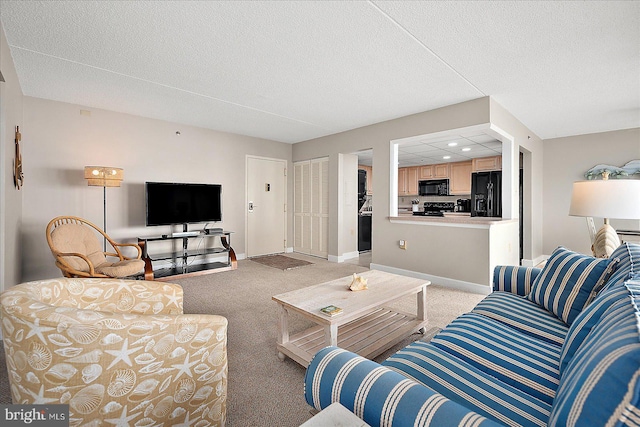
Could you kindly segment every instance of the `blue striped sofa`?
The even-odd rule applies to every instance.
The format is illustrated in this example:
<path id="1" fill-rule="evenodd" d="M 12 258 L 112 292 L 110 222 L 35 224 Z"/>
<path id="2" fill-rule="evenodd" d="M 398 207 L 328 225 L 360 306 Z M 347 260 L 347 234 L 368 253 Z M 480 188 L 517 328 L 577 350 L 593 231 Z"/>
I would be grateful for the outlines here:
<path id="1" fill-rule="evenodd" d="M 327 347 L 317 353 L 307 369 L 305 380 L 305 399 L 318 410 L 338 401 L 372 426 L 486 426 L 501 425 L 524 426 L 640 426 L 640 245 L 624 243 L 607 259 L 595 259 L 558 247 L 543 268 L 499 266 L 494 269 L 493 291 L 471 311 L 457 318 L 428 342 L 416 341 L 379 364 L 337 347 Z"/>

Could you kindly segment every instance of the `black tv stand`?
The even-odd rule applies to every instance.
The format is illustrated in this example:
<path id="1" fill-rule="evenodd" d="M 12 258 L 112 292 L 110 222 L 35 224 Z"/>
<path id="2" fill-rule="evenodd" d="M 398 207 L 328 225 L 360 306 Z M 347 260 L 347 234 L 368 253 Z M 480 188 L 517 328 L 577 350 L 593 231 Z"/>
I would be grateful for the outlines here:
<path id="1" fill-rule="evenodd" d="M 230 244 L 231 231 L 219 231 L 214 232 L 183 235 L 167 235 L 148 237 L 138 237 L 138 244 L 142 250 L 142 258 L 145 263 L 145 271 L 144 276 L 145 280 L 166 281 L 178 277 L 187 277 L 237 269 L 237 261 L 235 253 Z M 155 254 L 148 254 L 148 242 L 172 241 L 182 240 L 182 250 Z M 189 258 L 216 254 L 227 254 L 227 262 L 211 262 L 200 264 L 188 264 Z M 202 248 L 188 249 L 189 239 L 204 239 L 205 241 Z M 173 267 L 153 269 L 153 261 L 169 261 L 173 262 Z M 211 237 L 219 237 L 221 246 L 209 246 L 216 240 Z M 183 228 L 186 234 L 186 223 Z"/>

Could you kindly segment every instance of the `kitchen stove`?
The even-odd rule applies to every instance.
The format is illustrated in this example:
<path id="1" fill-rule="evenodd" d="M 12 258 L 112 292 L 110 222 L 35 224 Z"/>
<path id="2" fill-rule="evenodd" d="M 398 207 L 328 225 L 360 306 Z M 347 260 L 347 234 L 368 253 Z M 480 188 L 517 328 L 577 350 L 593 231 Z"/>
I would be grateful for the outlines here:
<path id="1" fill-rule="evenodd" d="M 429 212 L 453 212 L 455 208 L 455 202 L 424 202 L 424 211 Z"/>
<path id="2" fill-rule="evenodd" d="M 412 215 L 421 216 L 436 216 L 443 217 L 445 212 L 453 212 L 455 208 L 455 202 L 424 202 L 424 211 L 414 211 Z"/>

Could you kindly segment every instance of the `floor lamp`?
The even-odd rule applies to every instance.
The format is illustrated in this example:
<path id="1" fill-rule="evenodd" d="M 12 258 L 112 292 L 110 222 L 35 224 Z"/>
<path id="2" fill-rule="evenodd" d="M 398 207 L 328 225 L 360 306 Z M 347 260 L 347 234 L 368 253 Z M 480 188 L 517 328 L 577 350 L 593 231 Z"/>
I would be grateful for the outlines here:
<path id="1" fill-rule="evenodd" d="M 605 179 L 598 180 L 574 182 L 569 215 L 573 216 L 592 217 L 604 218 L 604 224 L 596 234 L 593 243 L 592 250 L 595 257 L 608 257 L 620 244 L 620 240 L 616 232 L 609 223 L 609 219 L 640 219 L 640 180 L 634 179 Z"/>
<path id="2" fill-rule="evenodd" d="M 89 186 L 98 186 L 103 187 L 103 231 L 107 233 L 107 210 L 106 187 L 120 187 L 123 177 L 123 169 L 121 168 L 98 166 L 85 166 L 84 171 L 84 177 L 87 181 Z M 106 237 L 103 242 L 103 249 L 106 253 Z"/>

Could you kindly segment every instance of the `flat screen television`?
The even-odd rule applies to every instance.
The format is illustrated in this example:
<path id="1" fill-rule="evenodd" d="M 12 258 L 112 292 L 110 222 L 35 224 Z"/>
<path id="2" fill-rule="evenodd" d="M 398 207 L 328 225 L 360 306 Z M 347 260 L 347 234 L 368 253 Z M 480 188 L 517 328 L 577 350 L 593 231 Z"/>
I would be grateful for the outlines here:
<path id="1" fill-rule="evenodd" d="M 217 184 L 174 183 L 153 182 L 145 182 L 146 202 L 146 226 L 152 226 L 205 222 L 214 222 L 222 220 L 222 186 Z"/>

